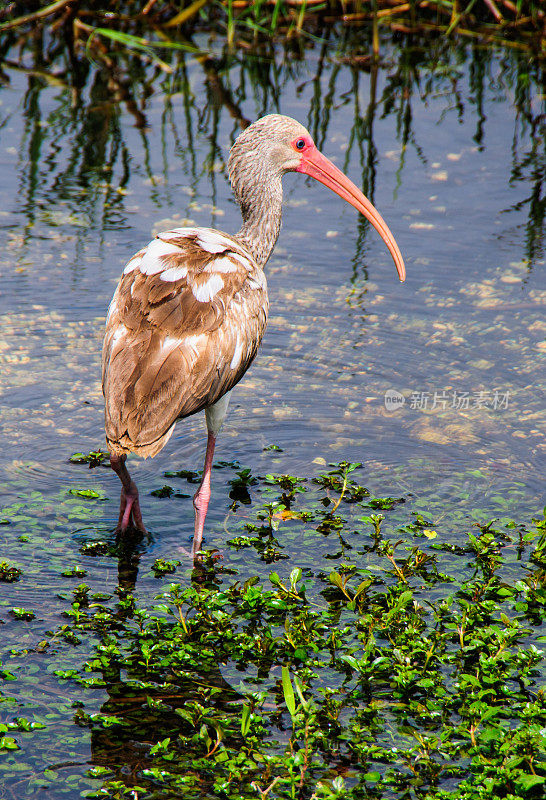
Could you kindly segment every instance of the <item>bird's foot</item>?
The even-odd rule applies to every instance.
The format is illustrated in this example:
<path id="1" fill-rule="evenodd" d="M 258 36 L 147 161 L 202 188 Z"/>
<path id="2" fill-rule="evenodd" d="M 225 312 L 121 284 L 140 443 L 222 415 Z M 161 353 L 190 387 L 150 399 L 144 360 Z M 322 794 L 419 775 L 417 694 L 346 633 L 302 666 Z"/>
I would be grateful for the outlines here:
<path id="1" fill-rule="evenodd" d="M 129 490 L 121 489 L 120 510 L 118 523 L 115 534 L 124 533 L 130 530 L 135 530 L 142 534 L 148 534 L 143 522 L 140 508 L 138 491 L 133 483 Z"/>
<path id="2" fill-rule="evenodd" d="M 214 570 L 224 558 L 223 554 L 217 550 L 200 550 L 191 552 L 184 550 L 184 551 L 193 561 L 194 568 L 201 570 L 205 570 L 210 569 Z"/>
<path id="3" fill-rule="evenodd" d="M 116 473 L 120 479 L 122 486 L 120 500 L 120 509 L 117 528 L 115 534 L 124 533 L 130 529 L 135 530 L 142 534 L 148 534 L 143 523 L 140 507 L 138 490 L 135 483 L 131 478 L 125 464 L 126 459 L 125 455 L 119 456 L 114 454 L 110 454 L 110 463 L 112 468 Z"/>

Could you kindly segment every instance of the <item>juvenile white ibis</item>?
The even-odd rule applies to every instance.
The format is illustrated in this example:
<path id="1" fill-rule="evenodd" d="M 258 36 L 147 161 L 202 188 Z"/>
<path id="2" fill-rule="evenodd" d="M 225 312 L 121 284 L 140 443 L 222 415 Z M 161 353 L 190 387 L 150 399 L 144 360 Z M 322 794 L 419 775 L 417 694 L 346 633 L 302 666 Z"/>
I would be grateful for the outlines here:
<path id="1" fill-rule="evenodd" d="M 193 500 L 195 512 L 194 555 L 200 549 L 210 494 L 211 470 L 216 439 L 227 412 L 231 388 L 240 381 L 255 357 L 266 326 L 268 299 L 264 268 L 279 235 L 282 209 L 282 175 L 290 170 L 314 177 L 356 208 L 377 229 L 392 254 L 401 282 L 405 279 L 404 261 L 394 238 L 377 210 L 354 184 L 318 150 L 306 128 L 287 116 L 268 115 L 255 122 L 241 133 L 230 150 L 228 175 L 243 216 L 243 225 L 235 237 L 209 228 L 178 228 L 161 233 L 128 261 L 109 308 L 103 350 L 103 391 L 105 399 L 105 426 L 111 466 L 122 482 L 118 532 L 133 527 L 145 533 L 136 485 L 130 476 L 125 463 L 129 451 L 145 457 L 156 455 L 169 440 L 177 420 L 205 409 L 208 438 L 202 480 Z"/>

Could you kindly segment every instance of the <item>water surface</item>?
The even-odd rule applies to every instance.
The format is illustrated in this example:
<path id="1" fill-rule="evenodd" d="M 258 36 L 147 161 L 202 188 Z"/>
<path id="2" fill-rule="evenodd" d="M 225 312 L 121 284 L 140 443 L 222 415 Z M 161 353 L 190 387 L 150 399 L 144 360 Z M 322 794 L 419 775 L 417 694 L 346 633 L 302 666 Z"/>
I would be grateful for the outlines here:
<path id="1" fill-rule="evenodd" d="M 245 121 L 273 111 L 294 116 L 308 126 L 322 151 L 362 187 L 386 219 L 404 254 L 408 278 L 402 286 L 381 239 L 353 210 L 319 184 L 296 175 L 286 176 L 283 230 L 267 269 L 271 308 L 268 329 L 257 360 L 233 394 L 230 414 L 218 442 L 217 459 L 241 464 L 216 470 L 205 541 L 243 576 L 265 569 L 255 554 L 232 551 L 224 543 L 244 519 L 245 507 L 230 511 L 229 482 L 242 466 L 259 475 L 272 471 L 310 476 L 343 459 L 362 462 L 362 481 L 377 495 L 408 496 L 407 510 L 427 511 L 436 520 L 451 518 L 455 534 L 476 517 L 511 516 L 526 520 L 543 507 L 545 330 L 543 98 L 532 78 L 523 86 L 518 56 L 475 50 L 412 52 L 391 44 L 378 71 L 362 72 L 344 61 L 332 46 L 312 47 L 299 62 L 276 50 L 262 62 L 255 57 L 200 60 L 180 55 L 173 75 L 163 76 L 155 67 L 128 73 L 125 95 L 93 67 L 79 94 L 63 83 L 11 68 L 0 95 L 1 252 L 0 351 L 1 482 L 6 525 L 1 527 L 1 554 L 23 568 L 23 581 L 0 585 L 2 636 L 7 649 L 32 647 L 61 620 L 53 595 L 63 587 L 62 569 L 77 562 L 88 572 L 86 582 L 113 593 L 118 581 L 118 562 L 112 555 L 79 551 L 86 542 L 112 541 L 120 488 L 111 470 L 69 464 L 70 454 L 104 448 L 100 353 L 105 313 L 125 262 L 159 230 L 195 223 L 235 233 L 241 223 L 225 171 L 229 147 Z M 204 419 L 199 415 L 179 423 L 169 444 L 153 461 L 130 460 L 131 470 L 140 488 L 150 539 L 140 543 L 129 579 L 145 597 L 158 589 L 149 569 L 156 557 L 183 557 L 193 530 L 191 498 L 156 498 L 149 493 L 168 482 L 164 471 L 201 468 L 205 443 Z M 324 547 L 291 540 L 278 571 L 321 563 Z M 6 611 L 14 605 L 34 610 L 36 620 L 17 622 Z M 406 404 L 394 412 L 384 405 L 387 390 L 402 392 Z M 86 763 L 89 744 L 82 732 L 71 757 Z M 35 761 L 35 770 L 63 759 L 54 749 Z M 53 679 L 40 676 L 40 692 L 59 692 Z M 70 495 L 70 489 L 97 490 L 96 501 Z M 169 483 L 186 495 L 196 488 L 179 479 Z M 20 661 L 31 672 L 41 669 L 39 658 Z M 63 717 L 70 728 L 73 711 L 68 700 Z M 28 685 L 19 700 L 32 705 Z"/>

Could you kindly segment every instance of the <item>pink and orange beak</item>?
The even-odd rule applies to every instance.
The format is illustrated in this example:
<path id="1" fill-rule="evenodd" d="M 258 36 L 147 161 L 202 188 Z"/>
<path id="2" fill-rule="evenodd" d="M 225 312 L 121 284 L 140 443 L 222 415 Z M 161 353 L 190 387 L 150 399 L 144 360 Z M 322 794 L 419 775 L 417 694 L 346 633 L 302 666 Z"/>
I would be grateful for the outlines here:
<path id="1" fill-rule="evenodd" d="M 347 176 L 340 170 L 313 145 L 301 154 L 300 164 L 296 171 L 309 175 L 329 188 L 349 203 L 365 216 L 378 232 L 386 244 L 392 256 L 401 282 L 405 281 L 405 266 L 400 250 L 393 236 L 384 220 L 372 204 Z"/>

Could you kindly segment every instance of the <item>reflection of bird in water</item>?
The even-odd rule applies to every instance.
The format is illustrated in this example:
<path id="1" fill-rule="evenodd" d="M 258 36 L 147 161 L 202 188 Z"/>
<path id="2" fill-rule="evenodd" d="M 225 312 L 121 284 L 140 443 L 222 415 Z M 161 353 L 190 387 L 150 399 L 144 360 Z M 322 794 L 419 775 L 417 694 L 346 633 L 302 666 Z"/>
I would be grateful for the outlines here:
<path id="1" fill-rule="evenodd" d="M 103 351 L 103 387 L 106 411 L 106 434 L 111 464 L 122 483 L 118 531 L 132 527 L 145 532 L 136 486 L 124 464 L 129 451 L 146 457 L 156 455 L 170 438 L 177 420 L 205 409 L 208 438 L 202 481 L 194 497 L 195 518 L 194 555 L 200 548 L 210 494 L 210 480 L 215 441 L 227 413 L 230 390 L 242 377 L 254 359 L 264 333 L 268 308 L 267 286 L 263 269 L 277 240 L 281 223 L 282 189 L 281 178 L 288 170 L 303 173 L 318 180 L 360 211 L 380 233 L 392 255 L 401 281 L 405 278 L 404 263 L 398 247 L 384 220 L 358 188 L 317 149 L 305 127 L 286 116 L 270 115 L 258 120 L 239 135 L 229 154 L 229 174 L 233 190 L 242 212 L 243 226 L 237 235 L 231 236 L 209 228 L 179 228 L 161 233 L 127 263 L 109 308 Z"/>

